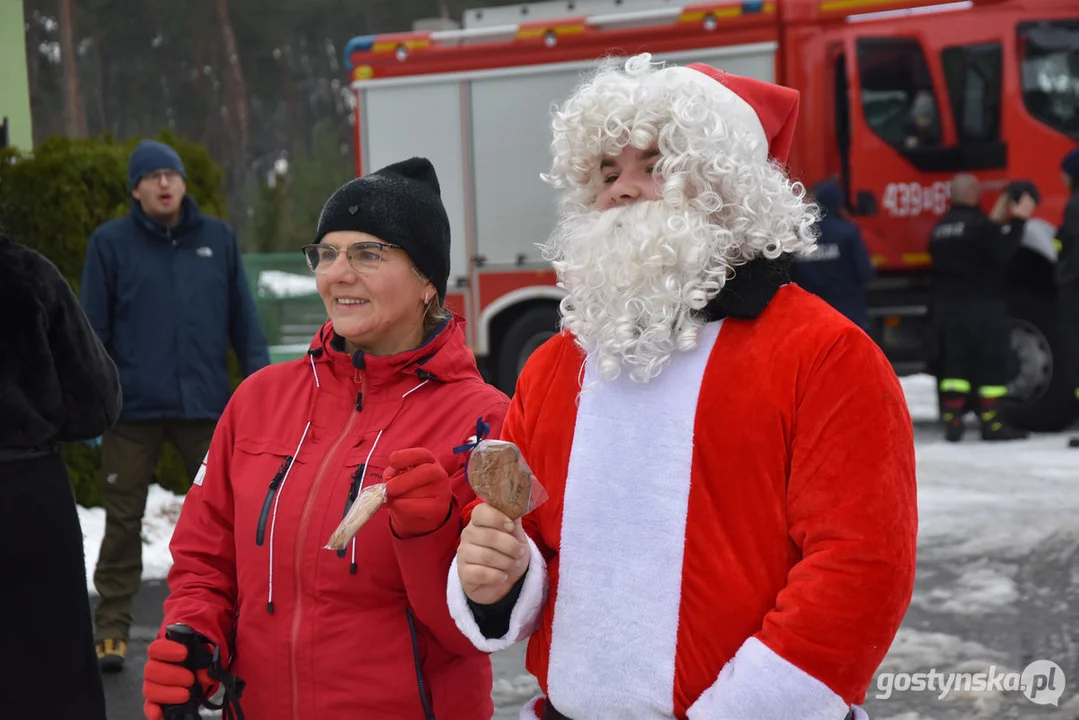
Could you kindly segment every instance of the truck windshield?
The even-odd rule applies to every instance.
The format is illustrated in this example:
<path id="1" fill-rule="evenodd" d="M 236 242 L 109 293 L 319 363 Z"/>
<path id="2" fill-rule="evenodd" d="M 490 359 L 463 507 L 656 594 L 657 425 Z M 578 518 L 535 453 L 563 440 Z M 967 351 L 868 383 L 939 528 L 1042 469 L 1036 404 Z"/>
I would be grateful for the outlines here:
<path id="1" fill-rule="evenodd" d="M 1018 44 L 1024 104 L 1031 115 L 1040 121 L 1074 138 L 1079 139 L 1079 20 L 1059 20 L 1019 24 L 1018 30 Z"/>

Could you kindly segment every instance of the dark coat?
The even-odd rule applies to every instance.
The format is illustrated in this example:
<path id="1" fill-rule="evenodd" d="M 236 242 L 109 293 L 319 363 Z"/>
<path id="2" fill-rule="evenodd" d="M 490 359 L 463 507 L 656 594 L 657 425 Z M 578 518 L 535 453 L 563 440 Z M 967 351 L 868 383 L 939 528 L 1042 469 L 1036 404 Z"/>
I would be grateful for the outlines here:
<path id="1" fill-rule="evenodd" d="M 0 235 L 0 303 L 5 319 L 0 325 L 0 456 L 10 458 L 21 454 L 32 455 L 53 449 L 58 442 L 87 440 L 98 436 L 117 422 L 121 404 L 120 384 L 116 368 L 84 314 L 69 284 L 52 262 L 39 253 Z"/>

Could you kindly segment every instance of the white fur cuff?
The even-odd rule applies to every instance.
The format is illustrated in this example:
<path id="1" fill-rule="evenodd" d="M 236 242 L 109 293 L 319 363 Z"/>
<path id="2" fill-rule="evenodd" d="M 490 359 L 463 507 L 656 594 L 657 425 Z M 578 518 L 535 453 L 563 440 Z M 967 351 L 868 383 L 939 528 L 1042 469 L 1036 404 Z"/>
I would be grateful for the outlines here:
<path id="1" fill-rule="evenodd" d="M 539 701 L 544 696 L 540 695 L 529 700 L 521 709 L 519 713 L 519 720 L 539 720 L 540 716 L 537 711 L 536 707 Z"/>
<path id="2" fill-rule="evenodd" d="M 450 613 L 459 629 L 479 650 L 490 653 L 504 649 L 529 636 L 538 625 L 541 610 L 547 596 L 547 579 L 546 564 L 536 545 L 528 538 L 531 556 L 529 567 L 519 596 L 512 610 L 508 633 L 501 638 L 489 639 L 484 636 L 475 620 L 460 582 L 455 556 L 449 571 L 447 586 L 447 601 Z"/>
<path id="3" fill-rule="evenodd" d="M 757 639 L 750 637 L 722 670 L 716 682 L 704 692 L 687 711 L 688 720 L 743 720 L 748 717 L 757 720 L 842 720 L 851 709 L 843 699 L 824 684 L 781 657 Z M 864 712 L 859 715 L 856 710 L 856 717 L 868 719 Z"/>

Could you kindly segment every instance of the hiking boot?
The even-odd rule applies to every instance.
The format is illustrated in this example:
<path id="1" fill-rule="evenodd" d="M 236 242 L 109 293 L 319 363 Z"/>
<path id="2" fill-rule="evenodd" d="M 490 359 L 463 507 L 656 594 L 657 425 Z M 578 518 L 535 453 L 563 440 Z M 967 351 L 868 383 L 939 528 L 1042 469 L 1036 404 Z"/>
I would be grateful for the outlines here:
<path id="1" fill-rule="evenodd" d="M 95 645 L 101 671 L 107 673 L 118 672 L 123 670 L 127 648 L 127 641 L 123 639 L 111 638 L 98 641 Z"/>
<path id="2" fill-rule="evenodd" d="M 1075 436 L 1070 438 L 1068 444 L 1068 448 L 1079 448 L 1079 436 Z"/>
<path id="3" fill-rule="evenodd" d="M 949 442 L 960 442 L 965 432 L 964 416 L 967 408 L 967 396 L 963 393 L 948 391 L 941 393 L 941 418 L 945 425 L 945 440 Z"/>

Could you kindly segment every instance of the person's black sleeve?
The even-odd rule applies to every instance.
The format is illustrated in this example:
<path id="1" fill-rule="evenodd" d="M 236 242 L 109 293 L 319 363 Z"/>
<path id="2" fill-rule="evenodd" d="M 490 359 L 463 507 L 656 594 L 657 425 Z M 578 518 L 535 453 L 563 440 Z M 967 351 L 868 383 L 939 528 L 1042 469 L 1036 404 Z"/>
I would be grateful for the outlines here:
<path id="1" fill-rule="evenodd" d="M 1025 220 L 1021 218 L 1014 218 L 1004 223 L 997 223 L 986 217 L 980 225 L 979 230 L 991 263 L 997 266 L 1002 266 L 1007 264 L 1018 250 L 1025 227 Z"/>
<path id="2" fill-rule="evenodd" d="M 121 388 L 117 368 L 90 323 L 72 289 L 54 265 L 46 261 L 42 273 L 51 286 L 51 301 L 49 311 L 48 339 L 66 413 L 58 438 L 62 442 L 82 441 L 97 437 L 113 426 L 119 417 L 122 401 Z"/>
<path id="3" fill-rule="evenodd" d="M 495 603 L 486 605 L 476 603 L 466 597 L 469 607 L 478 626 L 485 638 L 490 639 L 503 638 L 509 631 L 511 614 L 520 595 L 527 571 L 503 598 Z"/>

